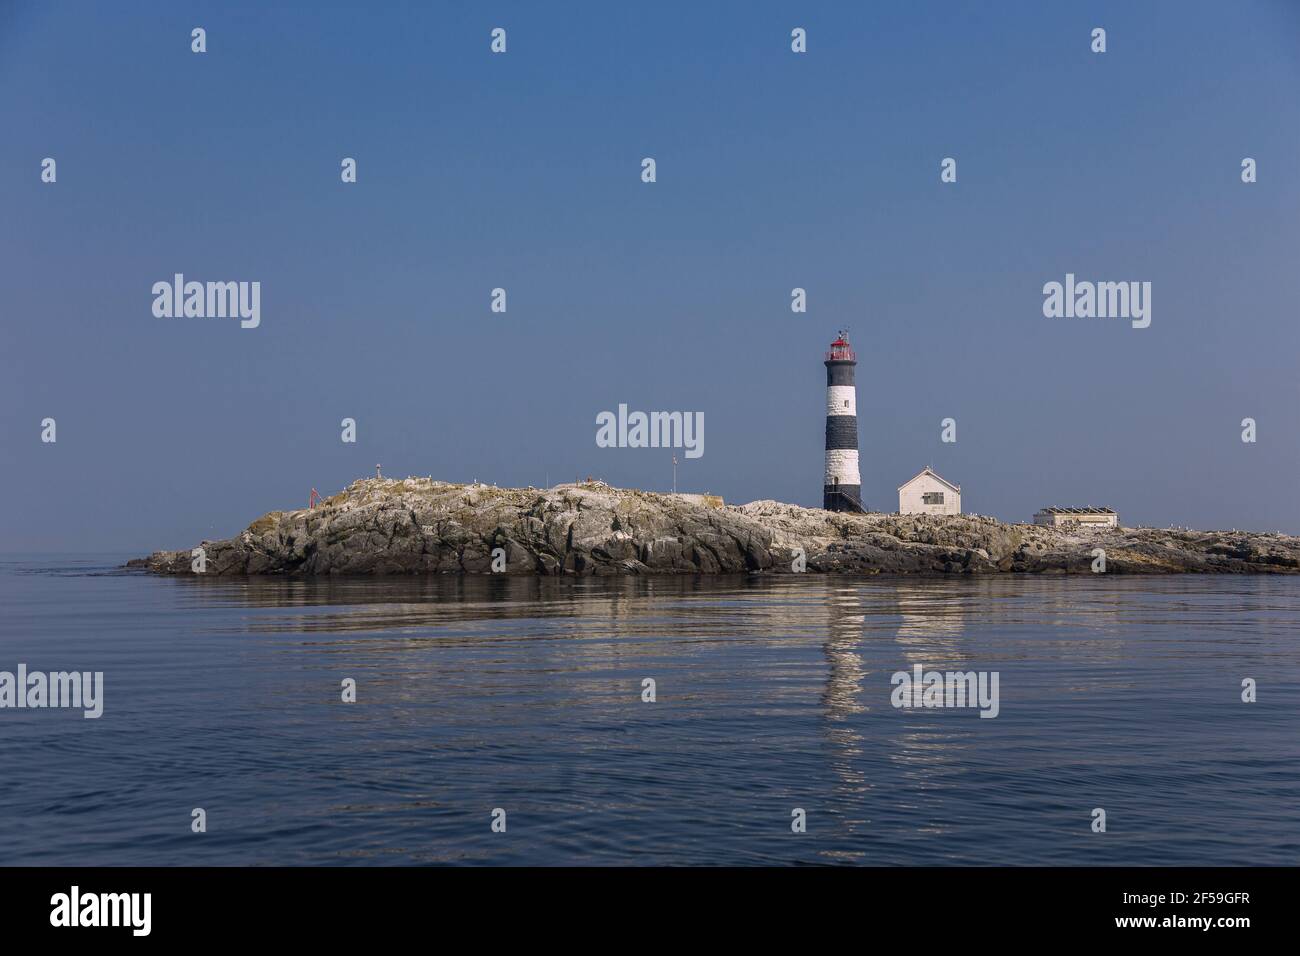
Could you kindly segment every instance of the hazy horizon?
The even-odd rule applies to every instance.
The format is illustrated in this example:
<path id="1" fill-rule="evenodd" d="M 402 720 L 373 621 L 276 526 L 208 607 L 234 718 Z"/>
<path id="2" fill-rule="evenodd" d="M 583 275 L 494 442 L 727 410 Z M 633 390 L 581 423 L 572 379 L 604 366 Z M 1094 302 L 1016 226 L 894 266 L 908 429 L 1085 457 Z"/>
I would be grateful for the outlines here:
<path id="1" fill-rule="evenodd" d="M 704 413 L 705 454 L 678 462 L 678 490 L 819 506 L 822 493 L 825 347 L 846 326 L 856 350 L 862 499 L 874 511 L 896 510 L 896 487 L 928 465 L 961 486 L 964 511 L 1024 522 L 1043 506 L 1109 505 L 1124 523 L 1300 532 L 1298 402 L 1300 202 L 1300 8 L 1293 4 L 1095 3 L 1073 9 L 1027 3 L 654 5 L 651 9 L 580 3 L 556 12 L 517 2 L 473 8 L 409 3 L 372 9 L 240 3 L 10 4 L 0 10 L 0 205 L 0 303 L 1 553 L 143 553 L 236 534 L 263 512 L 306 507 L 311 487 L 329 496 L 382 463 L 384 475 L 541 487 L 591 475 L 615 485 L 669 491 L 672 449 L 598 448 L 596 415 L 619 407 Z M 260 320 L 154 317 L 152 286 L 179 273 L 199 282 L 260 281 Z M 1044 317 L 1043 285 L 1081 280 L 1151 282 L 1151 320 Z M 506 54 L 488 50 L 493 27 L 509 31 Z M 808 53 L 790 51 L 792 28 L 807 29 Z M 340 182 L 342 158 L 357 159 L 357 183 Z M 807 289 L 808 313 L 790 311 L 793 288 Z M 1089 50 L 1092 28 L 1107 29 L 1107 52 Z M 207 53 L 191 53 L 192 28 L 207 30 Z M 957 182 L 939 181 L 943 158 L 957 159 Z M 1242 183 L 1242 158 L 1257 160 L 1258 182 Z M 508 290 L 507 312 L 489 311 L 495 287 Z M 57 183 L 41 182 L 43 158 L 57 159 Z M 641 182 L 642 157 L 656 159 L 657 182 Z M 341 442 L 342 419 L 356 420 L 356 443 Z M 1243 418 L 1257 421 L 1257 442 L 1241 441 Z M 41 442 L 45 418 L 57 420 L 57 442 Z M 958 441 L 941 442 L 941 421 L 952 417 Z"/>

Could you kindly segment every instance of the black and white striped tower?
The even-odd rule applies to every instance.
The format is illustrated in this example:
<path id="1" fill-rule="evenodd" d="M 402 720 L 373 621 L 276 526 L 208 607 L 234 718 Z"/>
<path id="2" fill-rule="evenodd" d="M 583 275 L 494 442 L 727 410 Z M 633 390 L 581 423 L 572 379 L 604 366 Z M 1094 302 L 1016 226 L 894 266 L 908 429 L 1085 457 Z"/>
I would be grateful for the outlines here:
<path id="1" fill-rule="evenodd" d="M 842 329 L 826 354 L 825 363 L 827 374 L 827 409 L 825 450 L 824 509 L 834 511 L 861 511 L 859 462 L 855 378 L 856 356 L 847 339 L 847 332 Z"/>

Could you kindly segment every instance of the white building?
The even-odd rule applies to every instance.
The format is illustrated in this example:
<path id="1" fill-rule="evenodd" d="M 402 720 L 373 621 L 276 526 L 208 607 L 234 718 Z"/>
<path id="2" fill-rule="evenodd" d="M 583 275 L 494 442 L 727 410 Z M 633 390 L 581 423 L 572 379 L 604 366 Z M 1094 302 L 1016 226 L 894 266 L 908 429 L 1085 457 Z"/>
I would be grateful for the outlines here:
<path id="1" fill-rule="evenodd" d="M 1083 527 L 1118 527 L 1118 513 L 1109 508 L 1089 507 L 1046 507 L 1033 515 L 1034 524 L 1046 526 L 1061 527 L 1074 524 Z"/>
<path id="2" fill-rule="evenodd" d="M 926 468 L 898 488 L 900 514 L 961 514 L 961 487 L 950 482 L 940 476 L 930 468 Z"/>

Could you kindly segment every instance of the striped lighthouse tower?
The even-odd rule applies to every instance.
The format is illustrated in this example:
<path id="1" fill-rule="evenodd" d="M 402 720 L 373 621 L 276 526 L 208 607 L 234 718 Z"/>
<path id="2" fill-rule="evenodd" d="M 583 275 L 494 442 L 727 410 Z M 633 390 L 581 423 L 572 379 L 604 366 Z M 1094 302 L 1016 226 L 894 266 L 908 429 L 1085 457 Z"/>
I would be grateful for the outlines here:
<path id="1" fill-rule="evenodd" d="M 825 450 L 824 509 L 834 511 L 864 511 L 860 498 L 860 486 L 855 377 L 856 356 L 847 339 L 847 332 L 842 329 L 826 354 L 825 363 L 827 374 L 827 409 Z"/>

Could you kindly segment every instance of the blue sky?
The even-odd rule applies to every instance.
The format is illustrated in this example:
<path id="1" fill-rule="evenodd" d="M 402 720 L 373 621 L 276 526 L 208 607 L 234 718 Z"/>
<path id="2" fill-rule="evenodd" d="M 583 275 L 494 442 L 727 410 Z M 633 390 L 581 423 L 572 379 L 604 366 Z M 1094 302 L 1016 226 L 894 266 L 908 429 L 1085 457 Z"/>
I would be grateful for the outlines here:
<path id="1" fill-rule="evenodd" d="M 705 413 L 705 455 L 678 468 L 681 489 L 819 505 L 822 478 L 825 345 L 846 325 L 857 350 L 863 499 L 893 511 L 897 486 L 928 463 L 962 486 L 966 510 L 1025 521 L 1042 505 L 1110 504 L 1126 522 L 1300 531 L 1297 304 L 1300 300 L 1300 4 L 952 3 L 481 4 L 15 3 L 0 6 L 0 491 L 0 550 L 152 550 L 235 533 L 264 511 L 305 506 L 311 486 L 330 494 L 383 463 L 385 473 L 534 486 L 593 474 L 619 485 L 668 490 L 671 451 L 597 448 L 595 415 L 618 407 Z M 150 286 L 179 272 L 192 279 L 261 281 L 262 326 L 247 331 L 228 319 L 155 319 Z M 1152 323 L 1043 317 L 1042 285 L 1065 277 L 1152 282 Z M 958 183 L 939 183 L 940 160 L 958 159 Z M 508 313 L 489 312 L 490 289 L 507 288 Z M 489 53 L 489 31 L 508 30 L 508 53 Z M 808 54 L 790 52 L 792 27 L 808 29 Z M 358 159 L 358 183 L 340 183 L 342 157 Z M 808 313 L 790 312 L 790 289 L 808 289 Z M 208 53 L 190 53 L 192 27 L 207 29 Z M 57 158 L 58 183 L 40 183 L 40 161 Z M 1244 156 L 1258 160 L 1259 182 L 1239 181 Z M 42 418 L 57 419 L 58 443 L 40 443 Z M 357 444 L 339 441 L 343 417 L 357 419 Z M 658 182 L 640 182 L 642 157 L 656 158 Z M 1094 26 L 1107 29 L 1107 53 L 1089 51 Z M 1258 420 L 1258 442 L 1240 441 L 1242 418 Z M 957 419 L 957 443 L 940 443 L 943 418 Z"/>

